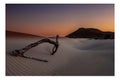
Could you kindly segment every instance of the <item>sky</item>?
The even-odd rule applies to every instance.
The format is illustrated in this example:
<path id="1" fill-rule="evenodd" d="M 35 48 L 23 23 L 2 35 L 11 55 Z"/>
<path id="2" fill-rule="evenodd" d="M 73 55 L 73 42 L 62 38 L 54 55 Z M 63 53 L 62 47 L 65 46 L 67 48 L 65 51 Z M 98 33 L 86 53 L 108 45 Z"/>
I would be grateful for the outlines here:
<path id="1" fill-rule="evenodd" d="M 57 34 L 63 37 L 67 35 L 72 32 L 73 32 L 79 28 L 83 27 L 86 28 L 97 28 L 103 31 L 110 31 L 114 32 L 114 4 L 6 4 L 6 30 L 14 31 L 19 32 L 27 33 L 42 36 L 51 37 L 57 35 Z"/>

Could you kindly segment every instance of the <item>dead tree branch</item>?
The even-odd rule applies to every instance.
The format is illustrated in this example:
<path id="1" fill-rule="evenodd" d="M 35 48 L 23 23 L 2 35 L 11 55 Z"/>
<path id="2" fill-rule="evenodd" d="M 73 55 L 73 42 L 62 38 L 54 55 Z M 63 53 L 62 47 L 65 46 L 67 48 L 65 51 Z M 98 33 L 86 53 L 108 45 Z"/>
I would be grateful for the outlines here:
<path id="1" fill-rule="evenodd" d="M 34 43 L 32 43 L 29 45 L 21 49 L 12 51 L 10 54 L 10 55 L 14 56 L 18 56 L 25 57 L 27 56 L 24 56 L 24 53 L 34 47 L 42 43 L 46 43 L 46 42 L 54 45 L 54 47 L 53 47 L 51 55 L 54 55 L 57 50 L 59 46 L 59 44 L 58 40 L 59 36 L 57 34 L 56 38 L 56 42 L 49 39 L 48 38 L 42 39 Z"/>

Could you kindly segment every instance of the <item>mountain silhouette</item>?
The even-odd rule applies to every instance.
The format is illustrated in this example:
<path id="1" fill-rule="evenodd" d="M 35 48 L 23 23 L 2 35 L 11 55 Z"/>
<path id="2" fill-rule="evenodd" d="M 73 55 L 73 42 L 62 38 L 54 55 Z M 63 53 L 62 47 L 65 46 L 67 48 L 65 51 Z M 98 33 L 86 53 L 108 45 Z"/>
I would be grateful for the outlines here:
<path id="1" fill-rule="evenodd" d="M 84 38 L 97 39 L 114 39 L 114 32 L 104 32 L 98 29 L 92 28 L 79 28 L 79 29 L 67 35 L 66 37 L 73 38 Z"/>

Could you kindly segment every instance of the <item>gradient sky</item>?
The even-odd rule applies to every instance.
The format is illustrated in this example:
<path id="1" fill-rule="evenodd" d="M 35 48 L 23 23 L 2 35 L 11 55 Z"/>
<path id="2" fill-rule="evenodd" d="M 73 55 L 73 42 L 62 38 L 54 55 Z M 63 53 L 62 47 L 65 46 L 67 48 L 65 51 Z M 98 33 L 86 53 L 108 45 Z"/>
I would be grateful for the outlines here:
<path id="1" fill-rule="evenodd" d="M 112 4 L 6 4 L 6 29 L 8 30 L 20 32 L 33 34 L 35 35 L 50 36 L 54 36 L 57 34 L 61 35 L 59 36 L 64 36 L 76 30 L 81 27 L 90 28 L 97 28 L 104 31 L 114 31 L 114 5 Z"/>

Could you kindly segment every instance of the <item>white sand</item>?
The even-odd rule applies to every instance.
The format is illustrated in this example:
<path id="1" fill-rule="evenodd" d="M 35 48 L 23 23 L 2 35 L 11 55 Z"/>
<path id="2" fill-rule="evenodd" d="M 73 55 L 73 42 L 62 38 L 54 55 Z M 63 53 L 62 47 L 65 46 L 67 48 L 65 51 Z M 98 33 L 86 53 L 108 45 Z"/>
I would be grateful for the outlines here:
<path id="1" fill-rule="evenodd" d="M 54 54 L 56 55 L 50 55 L 51 49 L 52 49 L 52 45 L 47 43 L 40 44 L 39 46 L 33 48 L 24 54 L 27 56 L 36 57 L 34 58 L 44 59 L 48 60 L 48 62 L 34 61 L 36 60 L 27 59 L 19 57 L 15 57 L 8 55 L 9 52 L 16 49 L 20 49 L 31 43 L 32 43 L 40 39 L 35 38 L 37 39 L 15 39 L 10 38 L 12 39 L 7 39 L 7 41 L 6 46 L 7 44 L 6 51 L 6 75 L 14 75 L 34 75 L 38 76 L 43 75 L 61 75 L 59 76 L 68 75 L 113 75 L 114 73 L 114 40 L 96 40 L 78 39 L 74 39 L 64 38 L 60 39 L 60 45 L 58 51 Z"/>

